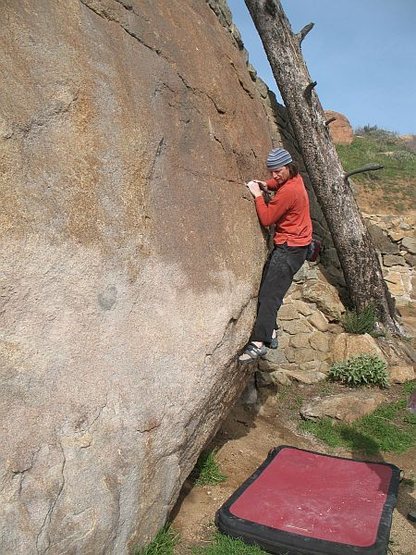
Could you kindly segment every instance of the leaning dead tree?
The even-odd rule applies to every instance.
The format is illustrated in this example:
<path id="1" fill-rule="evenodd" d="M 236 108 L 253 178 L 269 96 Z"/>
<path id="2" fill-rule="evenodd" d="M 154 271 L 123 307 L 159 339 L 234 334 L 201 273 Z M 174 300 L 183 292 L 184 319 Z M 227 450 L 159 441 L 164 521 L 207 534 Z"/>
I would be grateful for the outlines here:
<path id="1" fill-rule="evenodd" d="M 393 333 L 401 333 L 400 326 L 397 322 L 394 303 L 383 278 L 381 267 L 370 236 L 359 210 L 346 174 L 344 172 L 328 131 L 329 121 L 325 121 L 325 115 L 315 90 L 316 82 L 311 79 L 301 52 L 301 43 L 313 26 L 309 24 L 296 34 L 292 32 L 290 24 L 282 8 L 279 0 L 244 0 L 247 6 L 264 45 L 274 76 L 283 99 L 315 193 L 328 225 L 337 251 L 351 299 L 358 312 L 371 303 L 377 308 L 380 322 Z"/>

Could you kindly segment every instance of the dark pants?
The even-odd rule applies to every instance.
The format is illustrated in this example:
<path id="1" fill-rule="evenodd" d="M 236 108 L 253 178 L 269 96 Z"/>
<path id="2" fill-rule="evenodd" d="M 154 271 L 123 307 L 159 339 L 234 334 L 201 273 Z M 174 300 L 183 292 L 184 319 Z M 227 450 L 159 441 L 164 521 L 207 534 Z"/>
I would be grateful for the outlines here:
<path id="1" fill-rule="evenodd" d="M 271 341 L 273 331 L 276 326 L 276 321 L 277 313 L 290 286 L 296 273 L 305 262 L 308 246 L 296 247 L 287 246 L 286 243 L 282 245 L 276 245 L 264 267 L 263 275 L 258 298 L 257 316 L 250 341 L 260 341 L 267 344 Z"/>

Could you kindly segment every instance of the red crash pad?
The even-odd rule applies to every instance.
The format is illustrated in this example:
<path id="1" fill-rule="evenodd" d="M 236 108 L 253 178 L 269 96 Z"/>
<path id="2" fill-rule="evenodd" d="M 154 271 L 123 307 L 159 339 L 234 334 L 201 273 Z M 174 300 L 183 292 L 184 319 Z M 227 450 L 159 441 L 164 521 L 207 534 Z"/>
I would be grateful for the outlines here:
<path id="1" fill-rule="evenodd" d="M 220 530 L 230 535 L 261 546 L 272 553 L 338 554 L 363 553 L 374 555 L 384 554 L 387 549 L 392 513 L 396 503 L 400 472 L 396 466 L 385 463 L 377 463 L 340 458 L 286 446 L 282 446 L 271 451 L 267 459 L 251 477 L 236 491 L 217 513 L 217 524 Z"/>

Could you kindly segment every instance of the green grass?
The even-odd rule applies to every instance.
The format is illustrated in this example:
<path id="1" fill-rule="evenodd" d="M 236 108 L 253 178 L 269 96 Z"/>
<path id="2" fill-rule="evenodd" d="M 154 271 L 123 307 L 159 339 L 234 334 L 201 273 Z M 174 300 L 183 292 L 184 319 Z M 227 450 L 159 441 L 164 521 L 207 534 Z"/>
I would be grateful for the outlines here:
<path id="1" fill-rule="evenodd" d="M 222 534 L 218 533 L 214 536 L 212 543 L 206 546 L 194 548 L 192 551 L 192 555 L 263 555 L 267 555 L 267 553 L 258 547 L 246 544 L 240 540 L 234 539 Z"/>
<path id="2" fill-rule="evenodd" d="M 386 201 L 391 202 L 397 207 L 404 202 L 411 207 L 416 199 L 416 190 L 414 186 L 416 173 L 416 153 L 394 133 L 373 127 L 366 127 L 356 132 L 351 145 L 337 145 L 337 151 L 345 171 L 349 171 L 370 163 L 382 164 L 384 169 L 376 171 L 354 175 L 352 179 L 369 190 L 379 189 L 383 190 Z"/>
<path id="3" fill-rule="evenodd" d="M 342 447 L 365 454 L 375 454 L 379 452 L 386 452 L 403 453 L 412 447 L 416 446 L 416 415 L 410 413 L 407 409 L 407 398 L 395 402 L 382 404 L 377 410 L 349 425 L 341 422 L 335 422 L 328 418 L 316 422 L 308 421 L 301 421 L 300 426 L 301 430 L 311 433 L 331 447 Z"/>
<path id="4" fill-rule="evenodd" d="M 403 388 L 404 392 L 409 394 L 409 395 L 414 391 L 416 390 L 416 380 L 412 380 L 414 381 L 406 382 L 407 383 L 403 384 Z"/>
<path id="5" fill-rule="evenodd" d="M 178 535 L 169 528 L 162 528 L 157 534 L 151 543 L 147 546 L 139 549 L 135 551 L 135 555 L 173 555 L 175 545 L 178 543 L 179 539 Z"/>
<path id="6" fill-rule="evenodd" d="M 226 477 L 221 471 L 215 457 L 215 451 L 205 451 L 200 456 L 192 475 L 195 484 L 200 486 L 207 485 L 215 485 L 225 481 Z"/>

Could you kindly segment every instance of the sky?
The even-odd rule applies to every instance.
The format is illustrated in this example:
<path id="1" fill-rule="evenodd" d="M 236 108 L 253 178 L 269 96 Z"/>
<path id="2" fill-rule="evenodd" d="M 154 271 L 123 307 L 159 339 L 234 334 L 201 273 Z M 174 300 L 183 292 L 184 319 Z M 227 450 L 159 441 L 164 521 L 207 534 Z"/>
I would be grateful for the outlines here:
<path id="1" fill-rule="evenodd" d="M 416 0 L 282 0 L 281 3 L 295 33 L 312 21 L 315 25 L 302 43 L 302 52 L 312 79 L 318 83 L 315 89 L 324 108 L 343 113 L 349 120 L 354 130 L 369 124 L 401 134 L 416 134 Z M 259 75 L 276 94 L 282 104 L 281 98 L 260 39 L 243 0 L 227 0 L 233 15 L 233 21 L 239 29 L 251 63 Z"/>

